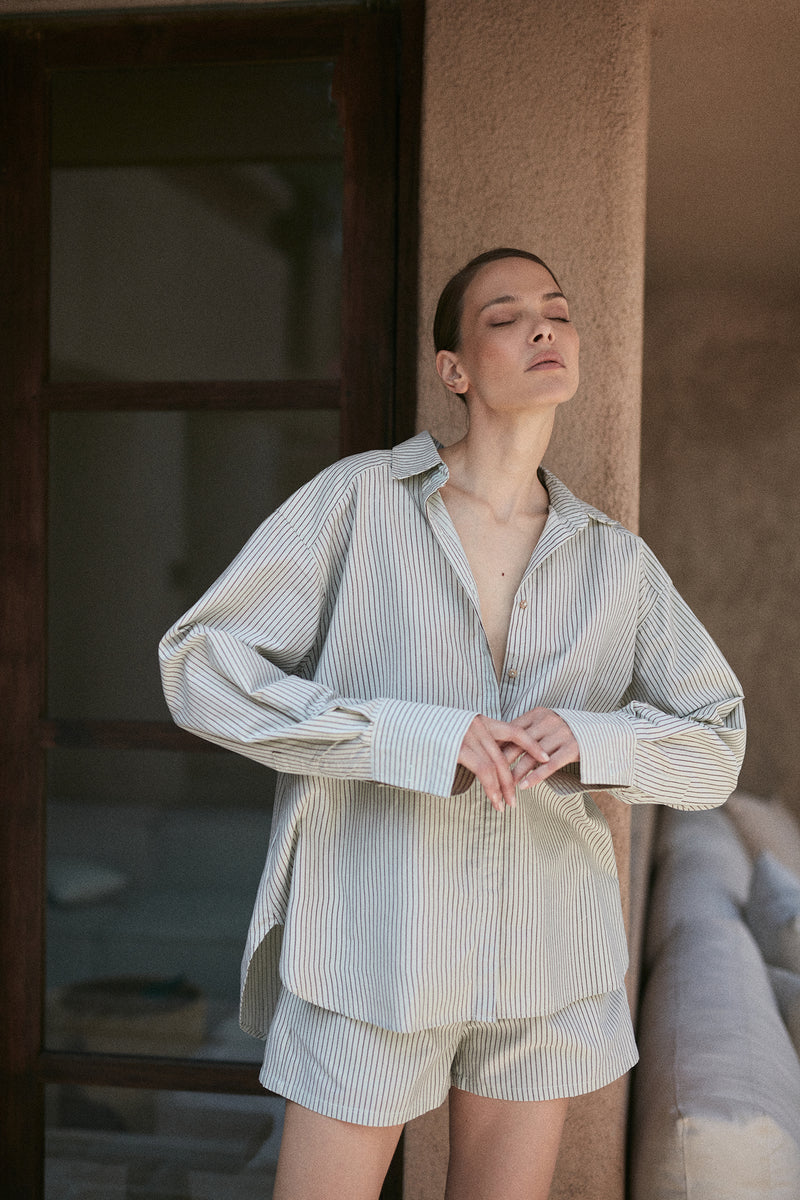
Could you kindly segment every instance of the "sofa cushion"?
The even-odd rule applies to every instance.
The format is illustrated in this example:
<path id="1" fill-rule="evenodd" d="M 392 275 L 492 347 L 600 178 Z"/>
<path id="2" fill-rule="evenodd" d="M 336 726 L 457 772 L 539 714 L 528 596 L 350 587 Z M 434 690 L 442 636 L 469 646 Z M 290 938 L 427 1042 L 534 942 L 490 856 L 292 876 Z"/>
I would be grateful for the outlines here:
<path id="1" fill-rule="evenodd" d="M 755 860 L 762 851 L 768 851 L 800 878 L 800 827 L 795 817 L 780 800 L 757 797 L 749 793 L 737 791 L 727 801 L 724 810 L 731 818 L 751 858 Z"/>
<path id="2" fill-rule="evenodd" d="M 769 852 L 762 852 L 754 866 L 750 889 L 744 911 L 747 922 L 767 964 L 800 973 L 800 880 Z"/>
<path id="3" fill-rule="evenodd" d="M 723 809 L 712 810 L 688 811 L 665 809 L 660 813 L 654 852 L 655 873 L 649 902 L 645 956 L 645 966 L 651 965 L 665 942 L 680 925 L 701 916 L 736 919 L 748 895 L 752 865 L 732 822 Z"/>
<path id="4" fill-rule="evenodd" d="M 785 1200 L 796 1200 L 800 1194 L 800 1065 L 780 1015 L 758 948 L 742 920 L 702 916 L 676 928 L 665 944 L 647 982 L 642 1003 L 639 1036 L 641 1058 L 634 1079 L 631 1161 L 632 1200 Z"/>
<path id="5" fill-rule="evenodd" d="M 768 967 L 768 973 L 780 1012 L 796 1050 L 800 1056 L 800 974 L 777 967 Z"/>

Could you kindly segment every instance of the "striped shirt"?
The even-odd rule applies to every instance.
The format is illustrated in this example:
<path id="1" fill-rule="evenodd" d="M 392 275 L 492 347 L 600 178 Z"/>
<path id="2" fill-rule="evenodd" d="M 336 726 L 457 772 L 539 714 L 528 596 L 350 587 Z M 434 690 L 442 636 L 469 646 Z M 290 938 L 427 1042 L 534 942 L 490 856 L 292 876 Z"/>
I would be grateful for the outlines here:
<path id="1" fill-rule="evenodd" d="M 390 1029 L 409 1031 L 461 1021 L 536 1016 L 620 986 L 628 962 L 612 836 L 590 793 L 608 790 L 621 800 L 704 809 L 722 803 L 734 788 L 746 740 L 740 686 L 721 654 L 644 543 L 613 520 L 579 500 L 548 471 L 540 471 L 551 501 L 547 521 L 516 594 L 500 682 L 482 629 L 476 585 L 439 490 L 449 475 L 431 436 L 424 432 L 393 449 L 354 456 L 333 465 L 296 492 L 260 527 L 223 575 L 163 639 L 160 650 L 165 694 L 177 724 L 279 771 L 269 845 L 243 960 L 242 1024 L 263 1037 L 281 980 L 290 991 L 320 1006 Z M 477 781 L 452 795 L 459 746 L 476 713 L 509 721 L 537 705 L 555 709 L 568 722 L 579 744 L 580 761 L 519 796 L 516 809 L 495 813 Z"/>

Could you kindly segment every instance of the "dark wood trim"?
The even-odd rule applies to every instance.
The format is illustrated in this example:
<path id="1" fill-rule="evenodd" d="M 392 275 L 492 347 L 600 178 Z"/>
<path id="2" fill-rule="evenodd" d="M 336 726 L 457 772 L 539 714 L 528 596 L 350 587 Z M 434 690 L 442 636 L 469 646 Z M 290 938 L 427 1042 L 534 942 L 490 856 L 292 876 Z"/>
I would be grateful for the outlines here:
<path id="1" fill-rule="evenodd" d="M 185 11 L 167 9 L 133 12 L 46 14 L 8 19 L 14 28 L 43 38 L 46 69 L 102 66 L 129 67 L 233 61 L 241 63 L 291 58 L 328 57 L 339 53 L 347 23 L 364 19 L 364 5 L 344 4 L 315 9 L 310 7 L 287 8 L 270 5 L 238 11 L 226 8 Z"/>
<path id="2" fill-rule="evenodd" d="M 124 750 L 156 750 L 202 752 L 223 752 L 221 748 L 176 726 L 170 722 L 110 720 L 77 720 L 49 718 L 40 721 L 40 746 L 45 749 L 61 747 Z"/>
<path id="3" fill-rule="evenodd" d="M 346 454 L 388 445 L 392 441 L 391 415 L 394 399 L 394 345 L 385 336 L 395 323 L 396 193 L 397 91 L 396 12 L 375 12 L 371 21 L 351 24 L 337 72 L 337 93 L 345 130 L 344 236 L 342 310 L 347 319 L 342 332 L 342 450 Z"/>
<path id="4" fill-rule="evenodd" d="M 113 1086 L 238 1094 L 266 1094 L 258 1079 L 259 1065 L 232 1061 L 210 1061 L 163 1057 L 146 1057 L 131 1055 L 86 1054 L 45 1051 L 40 1055 L 38 1066 L 46 1083 L 69 1083 L 90 1086 Z"/>
<path id="5" fill-rule="evenodd" d="M 400 75 L 401 84 L 399 110 L 398 165 L 397 170 L 398 192 L 397 206 L 398 220 L 395 395 L 393 409 L 394 420 L 392 441 L 396 443 L 413 435 L 416 427 L 417 399 L 419 276 L 419 232 L 420 153 L 425 12 L 425 0 L 401 0 Z"/>
<path id="6" fill-rule="evenodd" d="M 132 410 L 139 411 L 258 410 L 281 409 L 339 409 L 341 402 L 341 386 L 338 380 L 277 380 L 269 381 L 91 382 L 47 383 L 42 386 L 39 398 L 41 404 L 47 411 L 109 411 Z"/>
<path id="7" fill-rule="evenodd" d="M 4 885 L 0 916 L 0 1174 L 6 1194 L 38 1198 L 43 1188 L 43 1091 L 36 1067 L 42 1024 L 44 928 L 42 911 L 44 822 L 41 800 L 44 789 L 44 757 L 38 746 L 38 718 L 43 703 L 44 633 L 45 446 L 40 415 L 30 401 L 41 383 L 46 328 L 48 208 L 45 186 L 46 124 L 42 68 L 35 41 L 3 38 L 0 44 L 0 298 L 7 300 L 0 326 L 0 690 L 0 842 Z"/>

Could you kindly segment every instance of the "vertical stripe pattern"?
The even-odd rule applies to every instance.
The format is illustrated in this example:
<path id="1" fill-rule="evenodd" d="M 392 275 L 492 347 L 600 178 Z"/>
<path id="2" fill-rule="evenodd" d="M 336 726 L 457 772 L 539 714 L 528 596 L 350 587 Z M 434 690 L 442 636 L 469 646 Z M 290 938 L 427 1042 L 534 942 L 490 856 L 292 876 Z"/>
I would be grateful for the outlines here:
<path id="1" fill-rule="evenodd" d="M 585 998 L 555 1013 L 527 1019 L 463 1023 L 397 1034 L 313 1005 L 283 990 L 267 1037 L 260 1079 L 264 1087 L 324 1115 L 361 1125 L 384 1126 L 404 1123 L 443 1104 L 451 1085 L 486 1098 L 528 1102 L 576 1096 L 606 1085 L 630 1069 L 638 1058 L 624 987 L 603 996 Z"/>
<path id="2" fill-rule="evenodd" d="M 243 963 L 242 1025 L 263 1036 L 282 981 L 290 991 L 314 1004 L 386 1029 L 407 1032 L 464 1021 L 488 1021 L 544 1015 L 621 986 L 627 959 L 611 834 L 590 793 L 608 789 L 623 801 L 702 809 L 722 803 L 734 787 L 745 744 L 739 682 L 644 543 L 614 521 L 578 500 L 552 474 L 541 472 L 551 500 L 548 518 L 514 601 L 502 679 L 495 676 L 470 569 L 439 492 L 448 475 L 432 437 L 423 433 L 395 448 L 342 460 L 306 484 L 264 523 L 219 580 L 165 636 L 160 649 L 165 694 L 177 724 L 280 771 L 271 834 Z M 539 704 L 560 711 L 577 737 L 581 764 L 518 796 L 518 808 L 497 815 L 476 783 L 457 796 L 450 795 L 461 741 L 476 713 L 509 720 Z"/>

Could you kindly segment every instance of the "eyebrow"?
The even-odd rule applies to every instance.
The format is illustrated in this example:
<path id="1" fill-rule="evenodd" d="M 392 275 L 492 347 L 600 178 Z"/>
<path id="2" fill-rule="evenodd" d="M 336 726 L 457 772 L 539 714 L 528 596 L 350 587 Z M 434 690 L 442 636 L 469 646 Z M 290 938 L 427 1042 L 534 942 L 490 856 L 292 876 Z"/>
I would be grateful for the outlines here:
<path id="1" fill-rule="evenodd" d="M 479 311 L 481 312 L 490 307 L 496 305 L 518 302 L 522 297 L 510 294 L 494 298 L 483 305 Z M 542 299 L 546 301 L 560 298 L 566 301 L 567 297 L 560 291 L 544 293 Z"/>

